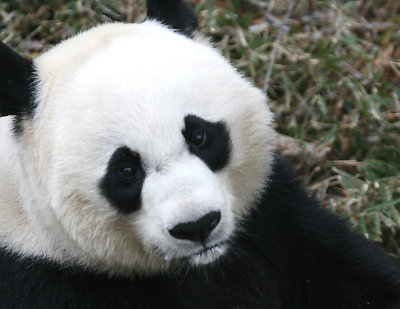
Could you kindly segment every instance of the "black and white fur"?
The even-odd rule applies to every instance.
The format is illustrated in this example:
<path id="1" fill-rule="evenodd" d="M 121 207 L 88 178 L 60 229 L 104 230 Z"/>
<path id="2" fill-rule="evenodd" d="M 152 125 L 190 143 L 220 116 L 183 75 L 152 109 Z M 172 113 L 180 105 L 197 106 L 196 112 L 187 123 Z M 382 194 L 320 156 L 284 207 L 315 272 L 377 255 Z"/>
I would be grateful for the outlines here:
<path id="1" fill-rule="evenodd" d="M 83 33 L 60 44 L 31 62 L 20 57 L 4 45 L 0 45 L 0 124 L 0 302 L 2 308 L 188 308 L 400 308 L 400 268 L 394 261 L 374 245 L 360 236 L 350 232 L 346 224 L 320 207 L 294 179 L 288 163 L 273 154 L 274 132 L 271 127 L 272 115 L 265 103 L 264 95 L 243 78 L 201 37 L 193 34 L 197 21 L 187 5 L 177 0 L 148 2 L 149 17 L 162 21 L 149 20 L 142 24 L 106 24 Z"/>

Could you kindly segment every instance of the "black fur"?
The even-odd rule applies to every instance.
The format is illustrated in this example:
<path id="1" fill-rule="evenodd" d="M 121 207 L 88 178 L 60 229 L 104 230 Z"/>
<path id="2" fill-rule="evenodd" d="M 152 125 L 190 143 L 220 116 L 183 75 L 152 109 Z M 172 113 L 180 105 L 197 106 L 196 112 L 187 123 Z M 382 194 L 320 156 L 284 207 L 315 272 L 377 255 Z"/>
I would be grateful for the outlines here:
<path id="1" fill-rule="evenodd" d="M 190 152 L 198 157 L 205 162 L 212 171 L 217 171 L 225 167 L 229 161 L 231 150 L 231 143 L 229 133 L 224 123 L 222 122 L 210 122 L 193 115 L 189 115 L 184 118 L 185 125 L 185 129 L 183 130 L 183 134 L 188 144 Z M 193 135 L 197 132 L 203 132 L 205 135 L 204 143 L 197 145 L 193 142 Z"/>
<path id="2" fill-rule="evenodd" d="M 124 146 L 117 149 L 113 154 L 109 161 L 106 173 L 99 186 L 102 193 L 109 201 L 114 206 L 123 214 L 127 214 L 139 208 L 140 204 L 141 191 L 145 177 L 145 172 L 141 164 L 140 156 L 137 152 L 131 151 L 128 147 Z M 121 174 L 121 170 L 127 168 L 135 171 L 131 177 L 125 177 Z"/>
<path id="3" fill-rule="evenodd" d="M 160 21 L 183 34 L 190 37 L 197 28 L 198 24 L 197 19 L 193 12 L 187 4 L 182 0 L 147 0 L 147 10 L 148 18 L 155 19 Z"/>
<path id="4" fill-rule="evenodd" d="M 62 266 L 39 259 L 20 258 L 4 250 L 0 250 L 0 303 L 2 309 L 91 308 L 175 308 L 218 309 L 222 308 L 317 309 L 357 309 L 361 308 L 388 309 L 400 308 L 400 266 L 377 247 L 359 235 L 350 232 L 346 224 L 313 201 L 298 183 L 294 182 L 292 172 L 285 162 L 277 158 L 272 179 L 257 207 L 231 244 L 230 252 L 213 265 L 195 270 L 189 270 L 175 276 L 160 275 L 151 278 L 133 279 L 110 278 L 106 275 L 92 273 L 78 267 Z"/>
<path id="5" fill-rule="evenodd" d="M 18 133 L 22 130 L 22 121 L 23 119 L 32 115 L 34 110 L 33 97 L 33 84 L 34 68 L 31 61 L 20 56 L 0 41 L 0 117 L 2 116 L 15 115 L 14 131 Z"/>

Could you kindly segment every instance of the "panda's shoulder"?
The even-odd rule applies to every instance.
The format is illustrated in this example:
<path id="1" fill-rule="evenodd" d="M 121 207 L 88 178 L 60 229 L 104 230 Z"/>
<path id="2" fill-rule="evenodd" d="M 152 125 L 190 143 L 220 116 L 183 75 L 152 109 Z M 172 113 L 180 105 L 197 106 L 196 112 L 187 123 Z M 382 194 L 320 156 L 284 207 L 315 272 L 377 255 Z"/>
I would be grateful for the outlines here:
<path id="1" fill-rule="evenodd" d="M 0 290 L 1 308 L 17 308 L 21 309 L 40 308 L 121 308 L 165 308 L 165 303 L 180 308 L 210 308 L 217 301 L 217 297 L 209 298 L 196 297 L 199 286 L 203 286 L 203 291 L 212 291 L 209 287 L 205 286 L 202 274 L 195 272 L 188 272 L 187 278 L 177 277 L 170 275 L 156 275 L 149 277 L 124 278 L 119 276 L 111 277 L 107 274 L 89 270 L 81 266 L 72 264 L 61 264 L 44 258 L 29 256 L 21 256 L 2 246 L 0 250 Z M 197 298 L 195 303 L 192 301 Z"/>
<path id="2" fill-rule="evenodd" d="M 90 299 L 94 297 L 99 300 L 103 300 L 113 292 L 118 291 L 115 287 L 121 284 L 119 280 L 110 281 L 104 276 L 87 271 L 78 266 L 66 265 L 51 261 L 45 258 L 29 256 L 23 256 L 3 247 L 0 251 L 0 297 L 3 308 L 60 308 L 65 306 L 67 299 L 71 306 L 79 304 L 83 307 L 91 302 Z M 109 303 L 107 299 L 105 303 Z"/>
<path id="3" fill-rule="evenodd" d="M 338 291 L 349 291 L 354 288 L 354 295 L 369 295 L 372 303 L 384 295 L 390 300 L 400 289 L 400 269 L 398 264 L 394 263 L 393 259 L 359 233 L 352 231 L 348 221 L 337 216 L 316 200 L 299 179 L 289 160 L 276 156 L 269 185 L 260 201 L 256 211 L 252 214 L 248 221 L 246 230 L 240 243 L 244 244 L 251 243 L 252 235 L 257 235 L 257 252 L 261 250 L 269 265 L 267 271 L 274 277 L 278 270 L 281 276 L 279 280 L 296 282 L 305 289 L 309 283 L 322 287 L 325 282 L 317 282 L 323 278 L 330 277 L 331 285 L 337 287 Z M 359 304 L 363 302 L 362 296 L 358 299 L 354 296 L 354 305 Z M 256 254 L 249 254 L 250 259 Z M 292 292 L 297 290 L 294 286 Z M 375 282 L 380 282 L 378 287 Z"/>
<path id="4" fill-rule="evenodd" d="M 266 233 L 274 232 L 274 238 L 280 241 L 287 240 L 285 243 L 293 243 L 294 248 L 300 252 L 310 253 L 306 250 L 315 250 L 316 254 L 324 254 L 321 250 L 321 246 L 337 252 L 343 251 L 351 248 L 344 248 L 342 244 L 349 243 L 353 243 L 357 246 L 373 247 L 380 255 L 380 251 L 368 241 L 360 234 L 352 231 L 349 222 L 345 219 L 338 216 L 330 210 L 315 198 L 310 190 L 308 190 L 302 180 L 304 178 L 296 172 L 290 160 L 284 157 L 276 156 L 274 162 L 269 183 L 262 197 L 258 202 L 255 213 L 250 218 L 248 226 L 249 229 L 258 224 L 271 227 L 266 231 L 257 231 L 266 237 Z M 301 247 L 306 243 L 310 248 Z"/>

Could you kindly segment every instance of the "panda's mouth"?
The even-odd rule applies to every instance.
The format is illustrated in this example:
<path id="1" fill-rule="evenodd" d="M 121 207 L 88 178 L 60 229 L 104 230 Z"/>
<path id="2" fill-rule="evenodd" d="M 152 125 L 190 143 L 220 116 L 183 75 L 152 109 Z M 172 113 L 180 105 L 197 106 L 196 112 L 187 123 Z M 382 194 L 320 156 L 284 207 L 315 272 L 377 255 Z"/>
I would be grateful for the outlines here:
<path id="1" fill-rule="evenodd" d="M 214 261 L 221 256 L 226 253 L 228 246 L 228 241 L 225 240 L 209 245 L 202 244 L 202 249 L 193 252 L 189 254 L 185 254 L 173 255 L 165 254 L 163 258 L 167 261 L 183 262 L 187 262 L 193 266 L 198 265 L 203 265 L 208 264 Z"/>
<path id="2" fill-rule="evenodd" d="M 212 262 L 222 255 L 226 252 L 227 246 L 226 242 L 221 242 L 208 247 L 204 246 L 203 245 L 203 249 L 190 255 L 186 257 L 191 264 L 194 265 L 207 264 Z"/>

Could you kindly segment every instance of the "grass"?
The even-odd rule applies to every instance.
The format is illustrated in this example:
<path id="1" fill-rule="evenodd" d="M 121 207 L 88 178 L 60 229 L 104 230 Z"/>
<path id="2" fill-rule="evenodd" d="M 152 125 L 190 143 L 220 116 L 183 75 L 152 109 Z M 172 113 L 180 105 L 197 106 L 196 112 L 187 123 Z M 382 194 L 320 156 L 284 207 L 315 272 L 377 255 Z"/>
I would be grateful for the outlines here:
<path id="1" fill-rule="evenodd" d="M 400 258 L 400 4 L 398 0 L 382 0 L 378 6 L 371 0 L 350 1 L 338 0 L 329 1 L 305 0 L 299 2 L 288 22 L 288 32 L 280 42 L 275 42 L 281 20 L 290 4 L 291 0 L 196 0 L 193 4 L 200 20 L 200 30 L 212 38 L 216 45 L 231 62 L 259 87 L 263 87 L 271 53 L 274 48 L 276 56 L 268 92 L 271 107 L 276 115 L 275 127 L 281 135 L 278 140 L 278 151 L 293 158 L 306 184 L 323 204 L 339 215 L 349 218 L 351 223 L 364 235 L 382 245 L 385 250 Z M 28 57 L 33 57 L 50 46 L 96 24 L 115 20 L 132 22 L 145 20 L 145 3 L 141 0 L 117 0 L 45 1 L 10 0 L 0 2 L 0 39 Z"/>

